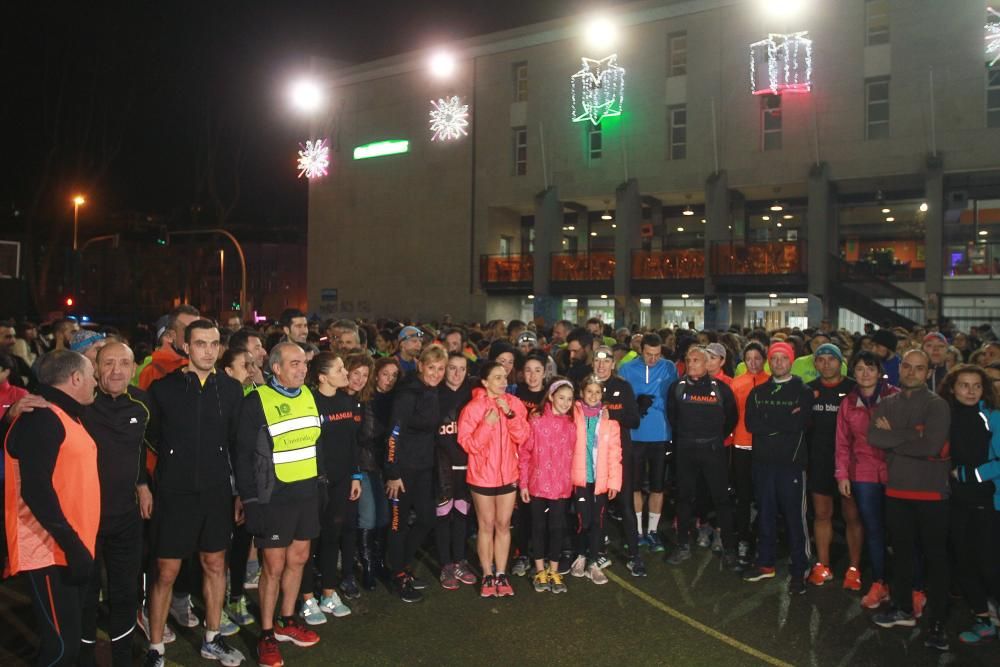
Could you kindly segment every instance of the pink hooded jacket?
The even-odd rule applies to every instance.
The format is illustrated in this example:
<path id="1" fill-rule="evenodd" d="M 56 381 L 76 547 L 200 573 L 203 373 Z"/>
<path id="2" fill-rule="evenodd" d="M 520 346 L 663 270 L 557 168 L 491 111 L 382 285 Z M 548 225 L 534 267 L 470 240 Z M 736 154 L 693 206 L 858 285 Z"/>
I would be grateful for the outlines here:
<path id="1" fill-rule="evenodd" d="M 517 448 L 529 438 L 530 430 L 527 421 L 527 411 L 523 403 L 513 395 L 508 394 L 503 397 L 513 413 L 513 418 L 507 418 L 484 388 L 475 388 L 471 400 L 463 409 L 458 419 L 458 442 L 469 455 L 466 479 L 469 484 L 489 488 L 501 487 L 518 481 L 518 467 Z M 499 419 L 492 425 L 485 420 L 490 410 L 496 410 Z"/>
<path id="2" fill-rule="evenodd" d="M 531 496 L 553 500 L 569 498 L 573 491 L 572 469 L 577 433 L 572 415 L 555 415 L 550 403 L 546 402 L 543 413 L 530 419 L 531 435 L 518 451 L 521 488 L 527 488 Z"/>
<path id="3" fill-rule="evenodd" d="M 859 389 L 855 386 L 842 401 L 837 417 L 835 460 L 835 478 L 839 481 L 869 482 L 885 484 L 887 480 L 887 468 L 884 451 L 873 447 L 869 444 L 867 435 L 871 415 L 875 407 L 868 408 L 861 402 Z M 877 403 L 899 391 L 896 387 L 883 382 L 880 391 Z"/>
<path id="4" fill-rule="evenodd" d="M 618 422 L 601 417 L 597 426 L 597 453 L 595 469 L 595 495 L 605 494 L 610 489 L 620 492 L 622 483 L 622 463 L 620 429 Z M 577 431 L 576 442 L 572 466 L 572 479 L 574 486 L 586 487 L 587 483 L 587 447 L 586 422 L 581 405 L 578 401 L 574 407 L 574 419 Z"/>

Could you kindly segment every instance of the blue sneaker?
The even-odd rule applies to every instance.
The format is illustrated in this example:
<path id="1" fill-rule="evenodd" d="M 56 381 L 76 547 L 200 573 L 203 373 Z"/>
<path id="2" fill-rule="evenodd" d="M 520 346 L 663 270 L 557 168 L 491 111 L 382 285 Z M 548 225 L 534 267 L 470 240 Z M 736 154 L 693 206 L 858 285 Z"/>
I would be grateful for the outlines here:
<path id="1" fill-rule="evenodd" d="M 665 551 L 665 547 L 658 535 L 657 531 L 649 531 L 648 536 L 649 546 L 652 552 L 660 553 Z"/>
<path id="2" fill-rule="evenodd" d="M 970 630 L 964 631 L 959 634 L 959 640 L 964 644 L 979 644 L 991 641 L 996 640 L 998 635 L 997 627 L 993 625 L 989 617 L 984 618 L 978 617 Z"/>
<path id="3" fill-rule="evenodd" d="M 223 636 L 228 637 L 237 634 L 241 627 L 231 620 L 224 609 L 221 612 L 219 628 L 219 633 Z"/>
<path id="4" fill-rule="evenodd" d="M 242 663 L 245 658 L 241 652 L 228 646 L 220 633 L 210 642 L 204 640 L 200 651 L 201 657 L 212 660 L 217 660 L 225 667 L 237 667 Z"/>
<path id="5" fill-rule="evenodd" d="M 648 535 L 644 534 L 640 534 L 638 538 L 638 548 L 650 548 L 651 545 L 649 539 Z"/>

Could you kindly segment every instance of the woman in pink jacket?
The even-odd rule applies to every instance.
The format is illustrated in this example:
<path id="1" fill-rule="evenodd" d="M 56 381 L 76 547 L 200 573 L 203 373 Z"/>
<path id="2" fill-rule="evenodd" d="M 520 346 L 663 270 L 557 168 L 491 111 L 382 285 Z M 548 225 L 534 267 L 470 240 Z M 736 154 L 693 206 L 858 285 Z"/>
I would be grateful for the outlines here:
<path id="1" fill-rule="evenodd" d="M 885 546 L 884 497 L 887 472 L 884 452 L 871 446 L 867 439 L 870 417 L 876 405 L 884 398 L 899 391 L 882 378 L 880 361 L 874 353 L 862 351 L 857 354 L 851 362 L 853 374 L 857 384 L 842 401 L 837 418 L 835 461 L 835 476 L 842 499 L 842 509 L 848 535 L 850 567 L 859 568 L 863 541 L 867 539 L 872 567 L 873 584 L 860 602 L 864 607 L 874 609 L 889 597 L 885 579 Z"/>
<path id="2" fill-rule="evenodd" d="M 605 584 L 608 580 L 597 563 L 604 538 L 604 524 L 608 500 L 613 500 L 621 489 L 622 475 L 620 428 L 618 422 L 610 419 L 606 408 L 602 406 L 603 384 L 594 374 L 584 378 L 580 385 L 580 398 L 575 407 L 574 419 L 577 431 L 576 443 L 572 465 L 572 478 L 576 502 L 577 524 L 577 555 L 569 572 L 576 577 L 588 577 L 596 584 Z"/>
<path id="3" fill-rule="evenodd" d="M 520 491 L 522 502 L 530 506 L 532 520 L 531 527 L 536 572 L 533 582 L 536 592 L 550 591 L 557 594 L 567 590 L 557 568 L 566 527 L 565 517 L 569 498 L 573 490 L 572 467 L 577 435 L 572 413 L 574 400 L 572 382 L 562 378 L 553 380 L 543 402 L 542 414 L 530 419 L 531 435 L 518 451 L 521 486 Z M 544 566 L 548 554 L 549 568 Z"/>
<path id="4" fill-rule="evenodd" d="M 508 384 L 506 369 L 492 360 L 481 367 L 480 376 L 483 387 L 475 389 L 471 400 L 462 411 L 458 423 L 458 442 L 468 454 L 467 480 L 478 519 L 477 549 L 484 576 L 481 591 L 481 597 L 500 597 L 514 595 L 506 570 L 511 540 L 511 517 L 515 503 L 518 477 L 517 448 L 529 438 L 530 430 L 527 421 L 527 411 L 520 399 L 505 393 Z"/>

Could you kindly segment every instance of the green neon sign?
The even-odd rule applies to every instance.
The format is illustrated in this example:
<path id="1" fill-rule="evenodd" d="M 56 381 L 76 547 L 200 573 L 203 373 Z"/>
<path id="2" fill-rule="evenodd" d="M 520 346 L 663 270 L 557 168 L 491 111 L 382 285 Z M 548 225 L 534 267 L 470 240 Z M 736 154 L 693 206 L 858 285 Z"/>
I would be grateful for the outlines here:
<path id="1" fill-rule="evenodd" d="M 356 147 L 353 153 L 353 159 L 358 160 L 398 154 L 407 153 L 409 149 L 409 144 L 408 140 L 385 140 L 383 141 L 375 142 Z"/>

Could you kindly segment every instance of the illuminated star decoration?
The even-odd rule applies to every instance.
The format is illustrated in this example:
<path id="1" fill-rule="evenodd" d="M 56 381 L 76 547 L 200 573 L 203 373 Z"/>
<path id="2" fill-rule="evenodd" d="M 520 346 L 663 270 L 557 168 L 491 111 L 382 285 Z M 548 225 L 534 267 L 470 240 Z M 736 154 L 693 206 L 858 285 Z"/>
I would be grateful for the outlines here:
<path id="1" fill-rule="evenodd" d="M 1000 13 L 991 7 L 987 7 L 987 13 L 991 15 L 997 20 L 990 20 L 985 26 L 985 51 L 988 59 L 991 55 L 996 54 L 989 63 L 990 67 L 994 66 L 1000 59 Z"/>
<path id="2" fill-rule="evenodd" d="M 310 179 L 326 176 L 328 172 L 329 162 L 329 149 L 324 138 L 315 141 L 307 140 L 304 145 L 300 144 L 298 164 L 299 178 L 303 176 Z"/>
<path id="3" fill-rule="evenodd" d="M 769 34 L 768 38 L 754 43 L 750 45 L 750 68 L 751 90 L 754 95 L 809 92 L 811 88 L 812 62 L 812 41 L 807 36 L 807 30 L 788 34 Z"/>
<path id="4" fill-rule="evenodd" d="M 597 126 L 604 117 L 620 116 L 623 106 L 625 69 L 617 65 L 617 53 L 600 60 L 582 58 L 582 69 L 571 76 L 572 114 L 572 122 L 590 121 Z"/>
<path id="5" fill-rule="evenodd" d="M 462 104 L 459 96 L 453 96 L 449 98 L 441 98 L 431 101 L 432 108 L 429 113 L 430 127 L 432 133 L 432 141 L 441 140 L 447 141 L 454 140 L 467 135 L 469 104 Z"/>

